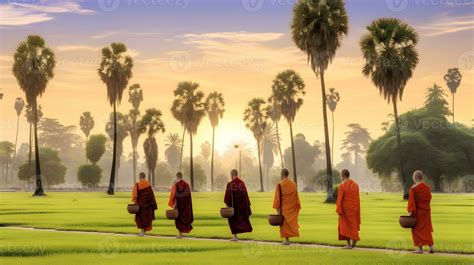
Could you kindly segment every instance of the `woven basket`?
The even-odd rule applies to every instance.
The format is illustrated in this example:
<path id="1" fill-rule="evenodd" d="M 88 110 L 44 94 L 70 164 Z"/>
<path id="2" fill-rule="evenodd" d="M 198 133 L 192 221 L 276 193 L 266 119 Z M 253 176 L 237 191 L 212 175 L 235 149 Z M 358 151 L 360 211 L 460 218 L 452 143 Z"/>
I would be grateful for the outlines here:
<path id="1" fill-rule="evenodd" d="M 271 226 L 279 226 L 283 224 L 283 216 L 281 215 L 269 215 L 268 217 L 268 221 Z"/>
<path id="2" fill-rule="evenodd" d="M 130 214 L 134 214 L 138 213 L 139 209 L 139 205 L 137 204 L 128 204 L 127 206 L 127 210 Z"/>
<path id="3" fill-rule="evenodd" d="M 413 228 L 416 224 L 416 217 L 414 216 L 400 216 L 399 221 L 401 227 L 406 228 Z"/>
<path id="4" fill-rule="evenodd" d="M 178 215 L 178 211 L 177 209 L 173 209 L 171 210 L 166 210 L 165 214 L 166 214 L 167 219 L 168 219 L 172 220 L 177 219 Z"/>
<path id="5" fill-rule="evenodd" d="M 233 216 L 234 214 L 234 208 L 232 207 L 225 207 L 220 209 L 220 213 L 223 218 L 229 218 Z"/>

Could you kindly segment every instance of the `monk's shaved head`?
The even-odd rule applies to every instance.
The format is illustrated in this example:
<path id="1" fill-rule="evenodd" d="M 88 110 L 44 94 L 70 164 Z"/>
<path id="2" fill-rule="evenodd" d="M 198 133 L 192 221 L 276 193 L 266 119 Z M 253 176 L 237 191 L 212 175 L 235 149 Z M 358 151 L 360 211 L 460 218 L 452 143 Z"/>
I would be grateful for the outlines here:
<path id="1" fill-rule="evenodd" d="M 236 169 L 232 169 L 230 174 L 231 174 L 232 177 L 237 177 L 238 175 L 238 171 Z"/>
<path id="2" fill-rule="evenodd" d="M 423 179 L 424 173 L 420 170 L 418 170 L 414 172 L 413 175 L 413 179 L 416 181 L 422 181 Z"/>
<path id="3" fill-rule="evenodd" d="M 350 173 L 349 170 L 345 169 L 344 168 L 341 172 L 341 176 L 343 176 L 345 178 L 349 178 L 350 177 Z"/>
<path id="4" fill-rule="evenodd" d="M 281 176 L 284 177 L 288 177 L 289 175 L 289 173 L 288 169 L 285 168 L 281 170 Z"/>
<path id="5" fill-rule="evenodd" d="M 145 173 L 144 172 L 140 172 L 139 174 L 139 178 L 141 179 L 145 179 L 146 177 Z"/>
<path id="6" fill-rule="evenodd" d="M 182 179 L 183 177 L 183 176 L 182 172 L 178 172 L 177 171 L 176 176 L 178 179 Z"/>

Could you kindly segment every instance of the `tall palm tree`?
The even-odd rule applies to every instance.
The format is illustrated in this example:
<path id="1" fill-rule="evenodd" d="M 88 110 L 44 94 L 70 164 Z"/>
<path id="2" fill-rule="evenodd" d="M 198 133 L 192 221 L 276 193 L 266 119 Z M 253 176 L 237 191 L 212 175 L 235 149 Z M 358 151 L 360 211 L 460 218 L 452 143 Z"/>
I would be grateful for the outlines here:
<path id="1" fill-rule="evenodd" d="M 134 84 L 129 87 L 129 101 L 133 107 L 129 112 L 128 116 L 130 119 L 129 128 L 128 128 L 130 135 L 132 146 L 133 152 L 132 150 L 133 158 L 133 182 L 135 182 L 137 178 L 136 176 L 137 160 L 137 147 L 140 135 L 137 124 L 137 121 L 140 117 L 140 113 L 139 109 L 140 105 L 143 100 L 143 91 L 139 84 Z"/>
<path id="2" fill-rule="evenodd" d="M 332 118 L 332 130 L 331 149 L 331 155 L 332 153 L 331 159 L 332 163 L 334 161 L 333 156 L 334 158 L 334 134 L 335 130 L 334 113 L 336 109 L 337 105 L 340 100 L 340 96 L 339 92 L 336 91 L 335 88 L 330 88 L 330 94 L 327 95 L 327 104 L 331 112 Z"/>
<path id="3" fill-rule="evenodd" d="M 278 151 L 280 159 L 281 164 L 281 168 L 284 168 L 284 162 L 282 150 L 281 145 L 281 141 L 279 129 L 279 122 L 282 116 L 281 109 L 277 100 L 276 101 L 272 95 L 268 99 L 268 105 L 266 108 L 266 112 L 268 117 L 273 123 L 275 127 Z"/>
<path id="4" fill-rule="evenodd" d="M 290 128 L 290 134 L 292 158 L 293 170 L 293 177 L 296 184 L 297 182 L 297 175 L 294 143 L 293 130 L 293 123 L 297 113 L 303 102 L 302 98 L 305 94 L 305 83 L 298 73 L 292 70 L 286 70 L 279 73 L 273 81 L 272 92 L 273 97 L 278 103 L 281 109 L 281 113 L 288 123 Z"/>
<path id="5" fill-rule="evenodd" d="M 454 113 L 455 110 L 454 105 L 454 97 L 457 90 L 460 85 L 462 78 L 462 76 L 458 68 L 449 68 L 447 74 L 443 77 L 446 82 L 449 89 L 452 94 L 452 119 L 453 125 L 455 120 Z"/>
<path id="6" fill-rule="evenodd" d="M 183 126 L 188 133 L 190 138 L 190 179 L 191 189 L 194 190 L 194 180 L 193 157 L 193 137 L 197 132 L 199 125 L 206 113 L 204 98 L 204 93 L 198 90 L 199 84 L 192 82 L 180 82 L 174 92 L 176 98 L 173 102 L 171 110 L 174 116 L 180 118 L 178 119 L 183 125 Z"/>
<path id="7" fill-rule="evenodd" d="M 180 138 L 178 133 L 169 133 L 166 138 L 166 142 L 165 146 L 167 147 L 165 150 L 165 156 L 168 164 L 173 171 L 177 171 L 178 170 L 179 160 L 181 145 L 181 138 Z"/>
<path id="8" fill-rule="evenodd" d="M 341 150 L 342 148 L 348 152 L 354 152 L 354 165 L 357 171 L 358 169 L 358 159 L 360 153 L 365 153 L 372 139 L 367 129 L 363 127 L 359 124 L 352 123 L 347 125 L 350 129 L 350 131 L 345 132 L 346 137 L 343 141 Z M 354 172 L 354 175 L 358 176 L 360 172 Z"/>
<path id="9" fill-rule="evenodd" d="M 181 140 L 180 149 L 179 168 L 178 168 L 181 172 L 182 168 L 184 151 L 184 141 L 186 130 L 185 122 L 186 118 L 186 117 L 181 109 L 177 106 L 177 107 L 173 109 L 172 107 L 171 111 L 173 116 L 177 121 L 179 121 L 183 129 Z"/>
<path id="10" fill-rule="evenodd" d="M 161 111 L 154 108 L 146 110 L 145 114 L 142 118 L 140 122 L 140 130 L 145 131 L 148 136 L 144 143 L 144 150 L 148 172 L 149 178 L 153 187 L 156 183 L 155 176 L 155 170 L 158 159 L 158 146 L 156 140 L 155 135 L 160 132 L 165 132 L 165 126 L 161 119 L 162 115 Z"/>
<path id="11" fill-rule="evenodd" d="M 28 149 L 29 147 L 28 154 L 28 172 L 31 172 L 32 151 L 32 126 L 34 121 L 34 117 L 33 113 L 32 108 L 29 104 L 27 104 L 25 112 L 25 116 L 29 125 L 29 140 Z M 41 105 L 38 105 L 37 116 L 37 121 L 39 122 L 43 116 L 42 108 Z"/>
<path id="12" fill-rule="evenodd" d="M 213 129 L 212 136 L 211 164 L 211 191 L 215 190 L 214 189 L 214 163 L 215 141 L 215 130 L 218 125 L 220 119 L 222 119 L 225 110 L 224 108 L 225 104 L 224 99 L 222 94 L 217 92 L 213 92 L 208 95 L 205 103 L 206 105 L 206 111 L 208 115 L 211 125 Z"/>
<path id="13" fill-rule="evenodd" d="M 11 178 L 13 181 L 13 176 L 14 172 L 13 167 L 15 164 L 17 148 L 18 135 L 19 131 L 19 119 L 25 105 L 25 101 L 20 97 L 17 97 L 15 101 L 14 107 L 16 111 L 17 115 L 17 126 L 15 140 L 13 157 L 12 162 Z"/>
<path id="14" fill-rule="evenodd" d="M 34 196 L 40 196 L 45 194 L 42 186 L 40 161 L 39 156 L 39 149 L 37 133 L 37 127 L 38 123 L 37 114 L 38 108 L 37 97 L 42 95 L 45 91 L 48 83 L 54 76 L 54 70 L 56 63 L 54 54 L 52 50 L 46 46 L 43 38 L 37 35 L 29 35 L 26 41 L 20 43 L 14 55 L 13 73 L 17 80 L 21 89 L 25 92 L 26 102 L 32 106 L 33 114 L 33 119 L 35 142 L 36 185 Z"/>
<path id="15" fill-rule="evenodd" d="M 262 162 L 264 166 L 265 175 L 267 184 L 266 187 L 268 187 L 270 180 L 270 170 L 273 166 L 275 161 L 274 156 L 279 154 L 278 144 L 279 142 L 278 135 L 275 124 L 274 122 L 271 126 L 266 126 L 262 138 L 262 148 L 263 146 L 262 155 Z"/>
<path id="16" fill-rule="evenodd" d="M 326 103 L 325 72 L 329 64 L 334 58 L 337 50 L 341 44 L 342 37 L 348 34 L 348 17 L 343 0 L 298 0 L 293 10 L 293 17 L 291 25 L 292 37 L 296 46 L 307 54 L 307 58 L 314 73 L 320 77 L 321 85 L 323 118 L 326 154 L 327 194 L 326 202 L 334 202 L 332 172 L 332 166 L 330 150 Z"/>
<path id="17" fill-rule="evenodd" d="M 116 139 L 116 152 L 113 154 L 116 161 L 114 169 L 117 179 L 114 180 L 114 187 L 118 187 L 118 183 L 119 169 L 121 165 L 121 159 L 123 152 L 123 141 L 129 134 L 128 129 L 127 131 L 129 116 L 125 115 L 120 112 L 110 113 L 109 121 L 106 124 L 105 130 L 108 135 L 111 139 Z"/>
<path id="18" fill-rule="evenodd" d="M 262 139 L 267 123 L 268 118 L 265 111 L 265 100 L 261 98 L 254 98 L 248 103 L 248 107 L 244 111 L 243 118 L 245 125 L 253 134 L 256 140 L 257 145 L 258 161 L 259 165 L 260 187 L 260 191 L 264 192 L 263 177 L 261 158 L 261 151 Z"/>
<path id="19" fill-rule="evenodd" d="M 419 60 L 418 54 L 415 47 L 418 42 L 418 35 L 412 27 L 396 18 L 382 18 L 372 22 L 367 28 L 367 33 L 361 38 L 360 43 L 361 48 L 365 62 L 362 72 L 365 76 L 370 78 L 373 83 L 388 102 L 393 104 L 394 116 L 398 148 L 399 162 L 399 168 L 404 184 L 404 198 L 408 199 L 408 180 L 404 171 L 403 163 L 402 150 L 397 104 L 398 99 L 402 100 L 404 89 L 408 81 L 412 76 L 417 64 Z"/>
<path id="20" fill-rule="evenodd" d="M 107 95 L 109 104 L 113 106 L 114 120 L 113 147 L 113 151 L 110 180 L 107 193 L 110 195 L 114 194 L 115 179 L 116 171 L 115 173 L 116 164 L 117 142 L 117 128 L 116 130 L 117 120 L 116 109 L 117 103 L 120 104 L 122 98 L 123 92 L 127 86 L 129 81 L 132 76 L 133 61 L 131 57 L 126 54 L 127 49 L 125 45 L 121 43 L 113 43 L 108 47 L 104 47 L 102 50 L 102 57 L 98 72 L 101 79 L 106 85 L 107 89 Z"/>
<path id="21" fill-rule="evenodd" d="M 85 112 L 81 115 L 79 123 L 81 131 L 85 134 L 86 139 L 86 143 L 87 143 L 91 130 L 94 128 L 95 124 L 94 120 L 90 112 Z M 86 165 L 88 160 L 88 159 L 86 154 Z"/>

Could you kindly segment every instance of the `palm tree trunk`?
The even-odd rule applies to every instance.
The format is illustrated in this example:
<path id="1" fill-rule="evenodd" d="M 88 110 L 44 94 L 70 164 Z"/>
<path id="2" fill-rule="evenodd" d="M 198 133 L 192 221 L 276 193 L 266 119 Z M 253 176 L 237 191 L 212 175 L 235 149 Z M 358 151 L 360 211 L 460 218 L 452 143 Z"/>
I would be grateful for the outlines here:
<path id="1" fill-rule="evenodd" d="M 292 155 L 293 173 L 294 182 L 297 184 L 297 176 L 296 161 L 294 145 L 293 132 L 292 123 L 293 122 L 289 121 L 290 133 L 291 147 Z"/>
<path id="2" fill-rule="evenodd" d="M 132 122 L 133 122 L 132 126 L 133 132 L 134 135 L 130 137 L 132 141 L 133 157 L 133 178 L 132 183 L 136 183 L 134 182 L 138 179 L 136 177 L 137 159 L 137 154 L 136 150 L 137 148 L 136 143 L 134 140 L 135 137 L 137 137 L 136 123 L 136 119 L 134 118 Z"/>
<path id="3" fill-rule="evenodd" d="M 29 145 L 28 162 L 28 174 L 31 174 L 31 170 L 32 152 L 32 124 L 30 121 L 29 126 Z M 30 175 L 28 179 L 31 179 L 31 175 Z M 31 181 L 28 182 L 31 183 Z"/>
<path id="4" fill-rule="evenodd" d="M 257 137 L 257 147 L 258 157 L 259 167 L 260 185 L 261 187 L 259 191 L 262 192 L 264 191 L 263 182 L 263 174 L 262 170 L 261 161 L 260 141 L 260 137 Z"/>
<path id="5" fill-rule="evenodd" d="M 452 93 L 452 109 L 453 109 L 452 113 L 453 111 L 452 116 L 452 122 L 454 126 L 455 120 L 455 110 L 454 99 L 455 93 Z"/>
<path id="6" fill-rule="evenodd" d="M 396 131 L 399 160 L 399 168 L 403 183 L 403 199 L 407 200 L 408 198 L 408 181 L 405 175 L 403 163 L 401 136 L 400 133 L 400 128 L 398 115 L 397 104 L 397 98 L 395 94 L 392 98 L 392 100 L 394 111 L 394 116 Z"/>
<path id="7" fill-rule="evenodd" d="M 193 161 L 193 142 L 192 133 L 189 133 L 190 139 L 190 178 L 191 190 L 194 191 L 195 191 L 194 186 L 194 178 Z"/>
<path id="8" fill-rule="evenodd" d="M 335 128 L 334 117 L 334 113 L 333 111 L 331 112 L 332 118 L 332 132 L 331 149 L 331 160 L 332 164 L 334 160 L 333 156 L 334 158 L 334 136 Z"/>
<path id="9" fill-rule="evenodd" d="M 18 137 L 19 129 L 19 118 L 20 116 L 18 114 L 17 119 L 17 127 L 15 141 L 14 151 L 12 163 L 11 178 L 12 184 L 13 182 L 14 174 L 14 170 L 13 168 L 15 164 L 16 160 L 17 146 Z"/>
<path id="10" fill-rule="evenodd" d="M 38 136 L 37 131 L 38 118 L 37 113 L 37 104 L 36 99 L 34 103 L 33 102 L 34 108 L 34 128 L 35 148 L 35 156 L 36 176 L 36 189 L 33 196 L 45 196 L 42 184 L 41 175 L 41 170 L 39 154 Z"/>
<path id="11" fill-rule="evenodd" d="M 211 191 L 214 191 L 214 154 L 215 150 L 214 146 L 215 142 L 215 127 L 213 127 L 212 138 L 212 145 L 211 162 Z"/>
<path id="12" fill-rule="evenodd" d="M 116 164 L 117 135 L 117 126 L 116 107 L 116 102 L 114 102 L 113 106 L 114 122 L 114 126 L 113 143 L 113 147 L 112 162 L 110 178 L 109 185 L 107 193 L 110 195 L 114 195 L 115 176 Z"/>
<path id="13" fill-rule="evenodd" d="M 334 202 L 333 185 L 332 174 L 332 170 L 331 153 L 329 141 L 329 134 L 327 116 L 326 95 L 324 75 L 324 68 L 321 66 L 320 70 L 322 98 L 323 116 L 324 127 L 325 143 L 326 156 L 327 186 L 327 197 L 325 202 Z"/>
<path id="14" fill-rule="evenodd" d="M 184 150 L 184 139 L 186 130 L 184 126 L 183 128 L 183 132 L 181 140 L 181 152 L 180 157 L 179 168 L 180 172 L 182 169 L 182 165 Z"/>
<path id="15" fill-rule="evenodd" d="M 86 139 L 85 146 L 86 144 L 85 148 L 86 146 L 85 155 L 85 164 L 88 164 L 87 151 L 87 147 L 88 137 L 86 134 Z"/>
<path id="16" fill-rule="evenodd" d="M 281 148 L 281 144 L 280 140 L 279 131 L 278 121 L 275 121 L 276 129 L 277 138 L 278 144 L 279 153 L 281 162 L 281 167 L 283 170 L 284 166 L 284 162 Z"/>

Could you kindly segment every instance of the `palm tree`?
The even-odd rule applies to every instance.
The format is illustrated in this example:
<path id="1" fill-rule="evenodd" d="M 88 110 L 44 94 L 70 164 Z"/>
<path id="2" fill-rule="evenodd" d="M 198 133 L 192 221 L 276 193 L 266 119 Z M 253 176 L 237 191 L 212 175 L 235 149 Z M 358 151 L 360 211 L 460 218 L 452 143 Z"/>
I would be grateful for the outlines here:
<path id="1" fill-rule="evenodd" d="M 86 139 L 86 143 L 87 143 L 91 130 L 94 128 L 95 124 L 94 120 L 90 112 L 85 112 L 81 115 L 79 123 L 81 131 L 85 134 Z M 88 159 L 86 154 L 86 165 L 88 160 Z"/>
<path id="2" fill-rule="evenodd" d="M 337 105 L 340 100 L 340 96 L 339 92 L 335 91 L 335 88 L 330 88 L 330 93 L 331 94 L 327 95 L 327 104 L 331 112 L 332 118 L 332 130 L 331 149 L 331 155 L 332 153 L 331 159 L 332 163 L 334 161 L 333 156 L 334 158 L 334 134 L 335 128 L 334 117 L 334 113 L 336 109 Z"/>
<path id="3" fill-rule="evenodd" d="M 139 84 L 134 84 L 129 87 L 129 101 L 133 107 L 129 112 L 130 121 L 128 129 L 130 134 L 133 152 L 132 151 L 133 157 L 133 182 L 135 182 L 137 178 L 136 179 L 137 157 L 137 147 L 140 135 L 142 134 L 138 130 L 137 121 L 140 117 L 140 112 L 139 110 L 140 104 L 143 100 L 143 92 Z"/>
<path id="4" fill-rule="evenodd" d="M 218 125 L 219 120 L 223 118 L 224 110 L 225 103 L 222 94 L 217 92 L 213 92 L 208 95 L 205 103 L 206 107 L 206 111 L 208 115 L 211 125 L 213 129 L 212 138 L 211 164 L 211 191 L 215 190 L 214 189 L 214 163 L 215 141 L 215 130 Z"/>
<path id="5" fill-rule="evenodd" d="M 273 80 L 272 91 L 273 98 L 277 101 L 281 109 L 282 114 L 288 122 L 290 129 L 290 134 L 292 158 L 293 170 L 293 175 L 295 183 L 297 183 L 297 179 L 296 162 L 294 145 L 293 128 L 293 123 L 295 119 L 296 114 L 303 103 L 303 99 L 302 98 L 305 94 L 305 84 L 303 80 L 298 73 L 292 70 L 285 70 L 277 75 L 275 79 Z"/>
<path id="6" fill-rule="evenodd" d="M 169 133 L 166 138 L 166 142 L 165 146 L 167 147 L 165 150 L 165 155 L 167 162 L 173 171 L 177 171 L 180 160 L 179 155 L 180 157 L 181 142 L 181 138 L 180 138 L 178 133 Z"/>
<path id="7" fill-rule="evenodd" d="M 266 116 L 266 112 L 264 111 L 265 107 L 265 100 L 261 98 L 254 98 L 249 102 L 247 107 L 244 112 L 243 118 L 245 125 L 253 134 L 256 140 L 257 145 L 258 159 L 259 166 L 260 186 L 260 192 L 264 192 L 263 180 L 263 176 L 261 162 L 261 149 L 262 139 L 265 129 L 267 125 L 267 121 L 268 117 Z"/>
<path id="8" fill-rule="evenodd" d="M 265 173 L 267 185 L 267 188 L 270 182 L 270 175 L 269 171 L 273 166 L 275 161 L 274 158 L 275 155 L 278 155 L 279 151 L 278 146 L 279 141 L 278 136 L 276 129 L 275 123 L 271 126 L 266 126 L 262 138 L 262 144 L 263 148 L 262 153 L 262 162 L 264 166 Z"/>
<path id="9" fill-rule="evenodd" d="M 334 197 L 333 192 L 332 167 L 329 138 L 326 103 L 326 94 L 324 74 L 329 64 L 335 58 L 336 50 L 340 47 L 342 37 L 348 34 L 348 17 L 343 0 L 299 0 L 294 7 L 293 12 L 293 17 L 291 25 L 292 35 L 293 40 L 296 46 L 307 54 L 307 58 L 314 73 L 320 77 L 321 85 L 323 117 L 326 155 L 327 191 L 327 195 L 326 202 L 334 202 Z"/>
<path id="10" fill-rule="evenodd" d="M 142 118 L 140 122 L 140 131 L 146 131 L 148 136 L 144 143 L 144 150 L 148 172 L 149 180 L 150 178 L 153 188 L 156 184 L 155 177 L 155 170 L 158 159 L 158 146 L 156 140 L 155 135 L 160 132 L 165 132 L 165 126 L 161 119 L 162 114 L 161 111 L 154 108 L 146 110 L 145 114 Z"/>
<path id="11" fill-rule="evenodd" d="M 29 140 L 28 149 L 29 147 L 28 154 L 28 172 L 31 172 L 32 151 L 32 127 L 34 120 L 33 112 L 31 106 L 27 104 L 25 112 L 25 116 L 29 125 Z M 39 122 L 43 116 L 42 108 L 41 105 L 38 105 L 37 116 L 37 121 Z"/>
<path id="12" fill-rule="evenodd" d="M 206 113 L 205 102 L 203 101 L 204 97 L 204 93 L 198 90 L 199 84 L 192 82 L 180 82 L 174 92 L 176 98 L 173 102 L 171 110 L 173 114 L 183 125 L 183 126 L 188 133 L 190 138 L 190 179 L 191 189 L 194 190 L 194 181 L 193 158 L 193 137 L 197 132 L 199 125 Z"/>
<path id="13" fill-rule="evenodd" d="M 104 47 L 102 50 L 102 56 L 101 63 L 98 70 L 98 73 L 101 79 L 106 85 L 109 104 L 113 106 L 114 119 L 113 128 L 114 126 L 113 139 L 113 150 L 111 172 L 109 185 L 107 193 L 110 195 L 114 195 L 115 176 L 117 145 L 117 122 L 116 109 L 117 103 L 120 104 L 122 98 L 123 92 L 127 86 L 129 81 L 132 76 L 133 61 L 131 57 L 125 54 L 127 50 L 126 46 L 121 43 L 113 43 L 108 47 Z"/>
<path id="14" fill-rule="evenodd" d="M 447 74 L 443 77 L 446 82 L 449 89 L 452 94 L 452 119 L 453 125 L 455 120 L 454 117 L 454 97 L 457 90 L 460 85 L 462 78 L 462 76 L 458 68 L 449 68 Z"/>
<path id="15" fill-rule="evenodd" d="M 404 198 L 408 199 L 408 180 L 405 174 L 403 165 L 402 150 L 397 104 L 398 99 L 402 100 L 404 89 L 408 81 L 412 76 L 415 68 L 419 60 L 418 54 L 415 47 L 418 42 L 418 35 L 412 27 L 396 18 L 382 18 L 372 22 L 367 28 L 368 32 L 361 38 L 360 43 L 363 56 L 366 61 L 362 71 L 363 74 L 371 79 L 373 83 L 388 102 L 392 101 L 394 112 L 394 117 L 398 147 L 399 163 L 399 168 L 404 184 Z"/>
<path id="16" fill-rule="evenodd" d="M 29 35 L 26 41 L 20 43 L 14 55 L 13 73 L 17 80 L 21 89 L 25 92 L 26 102 L 32 106 L 33 114 L 33 119 L 35 142 L 36 185 L 34 196 L 40 196 L 44 194 L 41 177 L 41 169 L 39 155 L 39 149 L 37 133 L 37 126 L 38 122 L 37 113 L 38 110 L 37 97 L 42 95 L 45 91 L 48 83 L 54 76 L 54 69 L 56 64 L 54 54 L 52 50 L 46 46 L 43 38 L 37 35 Z"/>
<path id="17" fill-rule="evenodd" d="M 105 130 L 109 137 L 116 140 L 116 152 L 113 154 L 116 161 L 114 169 L 117 180 L 114 179 L 114 187 L 118 187 L 118 175 L 119 169 L 121 165 L 121 159 L 123 152 L 123 141 L 129 134 L 127 129 L 128 125 L 128 119 L 129 121 L 128 115 L 125 115 L 120 112 L 113 113 L 113 111 L 110 115 L 109 120 L 106 124 Z"/>
<path id="18" fill-rule="evenodd" d="M 354 166 L 357 171 L 358 169 L 358 158 L 360 153 L 365 153 L 372 139 L 367 129 L 363 127 L 359 124 L 352 123 L 347 125 L 351 130 L 345 133 L 346 137 L 343 141 L 341 150 L 342 148 L 348 152 L 354 152 Z M 359 172 L 354 172 L 354 175 L 358 175 Z"/>
<path id="19" fill-rule="evenodd" d="M 204 159 L 207 163 L 210 155 L 211 156 L 212 149 L 211 144 L 207 141 L 206 141 L 201 144 L 201 155 Z"/>
<path id="20" fill-rule="evenodd" d="M 17 97 L 15 101 L 15 103 L 14 107 L 16 111 L 17 115 L 17 126 L 15 140 L 13 157 L 12 162 L 11 178 L 13 181 L 13 176 L 14 172 L 13 167 L 15 164 L 16 157 L 17 145 L 19 129 L 19 119 L 23 109 L 25 105 L 25 101 L 20 97 Z"/>
<path id="21" fill-rule="evenodd" d="M 279 156 L 280 156 L 281 168 L 284 168 L 284 164 L 283 153 L 282 153 L 279 129 L 279 119 L 280 121 L 282 115 L 281 110 L 281 106 L 277 105 L 279 104 L 277 100 L 276 101 L 272 95 L 268 99 L 268 104 L 269 104 L 266 108 L 266 113 L 269 118 L 273 123 L 275 127 L 276 133 L 277 144 Z"/>

